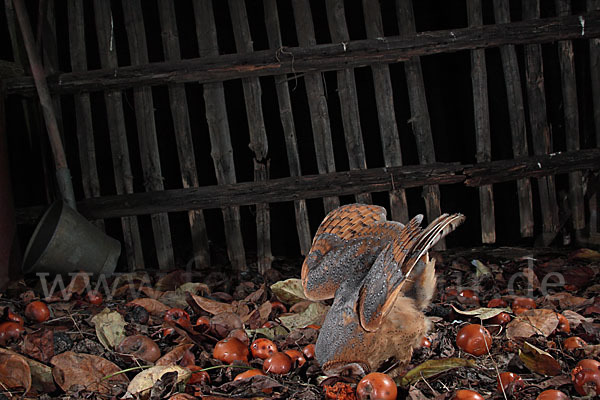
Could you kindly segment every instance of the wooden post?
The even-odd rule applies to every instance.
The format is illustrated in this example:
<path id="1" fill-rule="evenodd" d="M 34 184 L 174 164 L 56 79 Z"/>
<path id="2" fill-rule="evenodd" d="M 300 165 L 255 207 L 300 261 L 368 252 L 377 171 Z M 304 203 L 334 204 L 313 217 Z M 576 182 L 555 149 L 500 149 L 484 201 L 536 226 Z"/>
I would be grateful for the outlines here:
<path id="1" fill-rule="evenodd" d="M 263 112 L 261 100 L 262 89 L 258 77 L 242 79 L 246 111 L 248 122 L 250 141 L 249 147 L 254 152 L 254 182 L 268 181 L 269 177 L 268 141 L 263 118 Z M 257 252 L 257 262 L 259 274 L 265 273 L 271 266 L 272 258 L 270 231 L 270 215 L 268 203 L 257 203 L 256 208 Z M 239 53 L 252 53 L 254 50 L 248 22 L 248 17 L 244 0 L 229 0 L 229 5 L 237 51 Z"/>
<path id="2" fill-rule="evenodd" d="M 402 154 L 394 107 L 394 99 L 389 67 L 384 64 L 372 64 L 371 68 L 373 76 L 375 94 L 384 161 L 386 167 L 402 166 Z M 367 37 L 373 39 L 380 38 L 384 36 L 380 5 L 378 0 L 363 0 L 363 8 Z M 395 188 L 389 192 L 391 216 L 393 220 L 405 223 L 409 221 L 408 207 L 405 190 L 401 188 Z"/>
<path id="3" fill-rule="evenodd" d="M 473 95 L 474 112 L 476 139 L 476 159 L 478 163 L 491 161 L 491 145 L 487 77 L 485 50 L 483 49 L 471 50 L 471 75 Z M 478 187 L 479 195 L 481 226 L 481 237 L 483 243 L 495 243 L 496 239 L 493 191 L 493 185 L 485 185 Z M 467 6 L 469 25 L 470 27 L 483 25 L 483 21 L 481 5 L 481 0 L 467 0 Z"/>
<path id="4" fill-rule="evenodd" d="M 433 139 L 422 71 L 419 57 L 414 57 L 404 62 L 405 70 L 409 94 L 409 98 L 411 113 L 411 123 L 416 143 L 419 160 L 421 164 L 435 163 L 435 156 Z M 401 36 L 407 36 L 414 35 L 416 31 L 412 4 L 412 0 L 396 0 L 398 21 Z M 428 221 L 432 221 L 441 214 L 440 197 L 439 186 L 425 186 L 423 189 L 423 195 L 425 199 L 426 211 Z M 441 239 L 435 247 L 441 250 L 445 249 L 445 240 Z"/>
<path id="5" fill-rule="evenodd" d="M 327 100 L 325 94 L 322 74 L 318 72 L 304 73 L 304 78 L 308 100 L 318 170 L 321 174 L 326 173 L 335 172 L 335 164 Z M 316 44 L 315 34 L 310 5 L 308 0 L 293 0 L 292 2 L 298 40 L 300 46 L 312 46 Z M 340 205 L 338 197 L 325 197 L 323 200 L 326 214 Z"/>
<path id="6" fill-rule="evenodd" d="M 89 93 L 74 94 L 75 113 L 77 129 L 77 135 L 79 150 L 79 158 L 81 166 L 82 181 L 85 198 L 100 197 L 100 186 L 96 162 L 96 156 L 93 130 L 92 113 Z M 84 26 L 83 3 L 77 0 L 69 0 L 67 4 L 68 13 L 70 55 L 71 64 L 73 72 L 87 71 L 87 62 Z M 104 230 L 104 221 L 100 220 L 95 223 L 100 229 Z"/>
<path id="7" fill-rule="evenodd" d="M 212 148 L 211 152 L 217 177 L 217 183 L 222 184 L 231 184 L 236 182 L 234 160 L 227 114 L 223 84 L 219 82 L 203 85 L 206 114 Z M 194 0 L 193 4 L 196 23 L 196 32 L 198 41 L 200 57 L 219 55 L 218 44 L 212 4 L 212 0 Z M 228 256 L 233 268 L 238 271 L 247 270 L 244 246 L 241 232 L 239 207 L 227 207 L 222 210 L 223 214 Z"/>
<path id="8" fill-rule="evenodd" d="M 590 64 L 590 73 L 592 90 L 593 108 L 593 113 L 595 132 L 596 147 L 600 147 L 600 38 L 594 38 L 589 40 Z M 597 210 L 600 206 L 600 196 L 597 192 L 589 198 L 588 204 L 589 206 L 589 227 L 590 237 L 594 236 L 598 240 L 600 240 L 600 215 Z M 593 11 L 600 10 L 600 0 L 587 0 L 587 11 Z"/>
<path id="9" fill-rule="evenodd" d="M 576 79 L 573 50 L 573 45 L 571 41 L 558 41 L 559 60 L 561 71 L 561 78 L 565 124 L 566 147 L 568 151 L 578 150 L 580 147 L 580 137 Z M 583 196 L 583 180 L 581 171 L 576 171 L 569 174 L 569 200 L 572 216 L 572 225 L 578 239 L 585 226 L 585 208 Z M 557 15 L 562 16 L 571 15 L 571 10 L 570 3 L 565 0 L 556 0 Z"/>
<path id="10" fill-rule="evenodd" d="M 353 69 L 348 68 L 337 71 L 338 94 L 340 101 L 342 115 L 341 115 L 345 136 L 345 141 L 349 162 L 350 169 L 366 169 L 367 166 L 360 121 L 358 102 L 356 84 Z M 331 38 L 333 43 L 337 43 L 344 48 L 350 40 L 349 34 L 346 23 L 344 4 L 342 0 L 327 0 L 326 3 L 328 22 Z M 372 204 L 372 199 L 369 193 L 356 194 L 357 201 L 361 203 Z"/>
<path id="11" fill-rule="evenodd" d="M 142 166 L 144 173 L 144 185 L 147 191 L 159 191 L 164 190 L 163 178 L 161 169 L 154 114 L 154 105 L 152 97 L 152 91 L 150 87 L 133 88 L 136 121 Z M 123 9 L 132 65 L 148 64 L 148 56 L 143 17 L 140 0 L 123 0 Z M 151 215 L 154 238 L 159 268 L 168 269 L 174 267 L 174 258 L 168 214 L 163 213 Z"/>
<path id="12" fill-rule="evenodd" d="M 540 44 L 525 44 L 525 53 L 526 75 L 529 112 L 529 117 L 534 153 L 538 155 L 552 153 L 552 142 L 550 128 L 547 121 L 544 79 L 543 72 L 543 63 Z M 554 177 L 550 176 L 538 179 L 538 185 L 543 223 L 543 230 L 542 241 L 544 246 L 549 245 L 554 238 L 559 229 L 558 210 Z M 536 19 L 540 18 L 539 0 L 530 0 L 523 2 L 523 19 Z"/>
<path id="13" fill-rule="evenodd" d="M 4 291 L 11 278 L 15 278 L 19 275 L 21 260 L 21 255 L 19 250 L 14 203 L 10 174 L 5 113 L 5 92 L 2 80 L 4 78 L 0 75 L 0 233 L 3 239 L 0 242 L 0 291 Z"/>
<path id="14" fill-rule="evenodd" d="M 288 83 L 286 75 L 275 75 L 274 77 L 279 106 L 280 114 L 286 146 L 288 162 L 291 176 L 295 177 L 302 175 L 298 150 L 296 134 Z M 265 0 L 264 5 L 265 21 L 270 48 L 277 51 L 280 57 L 285 57 L 280 30 L 280 25 L 276 0 Z M 296 200 L 294 202 L 296 221 L 296 227 L 300 244 L 301 254 L 305 256 L 309 252 L 312 240 L 309 223 L 307 209 L 305 200 Z"/>
<path id="15" fill-rule="evenodd" d="M 524 110 L 524 105 L 520 82 L 520 75 L 517 57 L 514 45 L 506 45 L 500 47 L 507 97 L 510 124 L 511 130 L 513 154 L 515 158 L 526 157 L 529 153 L 528 149 Z M 534 223 L 533 218 L 533 205 L 530 179 L 521 179 L 517 181 L 520 222 L 520 232 L 522 237 L 529 237 L 533 236 Z M 494 12 L 496 24 L 501 24 L 510 23 L 510 16 L 508 0 L 493 0 Z"/>
<path id="16" fill-rule="evenodd" d="M 133 178 L 131 169 L 121 92 L 117 90 L 104 91 L 104 97 L 106 105 L 106 112 L 113 164 L 115 182 L 117 194 L 133 194 Z M 113 20 L 110 2 L 102 0 L 94 0 L 94 13 L 100 60 L 103 68 L 117 69 L 118 65 L 116 46 L 112 22 Z M 145 268 L 141 244 L 141 240 L 137 217 L 133 216 L 127 216 L 120 218 L 124 237 L 124 248 L 129 270 L 141 269 Z"/>
<path id="17" fill-rule="evenodd" d="M 173 121 L 183 188 L 199 187 L 199 182 L 191 130 L 187 98 L 184 84 L 169 84 L 169 98 Z M 159 0 L 158 5 L 162 33 L 163 49 L 166 61 L 181 60 L 179 37 L 176 20 L 175 9 L 175 3 L 169 0 Z M 210 266 L 210 255 L 208 237 L 203 210 L 189 210 L 188 216 L 192 239 L 194 261 L 196 268 Z"/>
<path id="18" fill-rule="evenodd" d="M 45 72 L 35 45 L 32 31 L 26 7 L 22 0 L 14 0 L 15 9 L 29 60 L 32 74 L 35 80 L 37 90 L 44 117 L 53 154 L 56 168 L 56 177 L 63 200 L 73 208 L 76 208 L 70 172 L 68 168 L 65 154 L 49 90 L 47 85 Z"/>

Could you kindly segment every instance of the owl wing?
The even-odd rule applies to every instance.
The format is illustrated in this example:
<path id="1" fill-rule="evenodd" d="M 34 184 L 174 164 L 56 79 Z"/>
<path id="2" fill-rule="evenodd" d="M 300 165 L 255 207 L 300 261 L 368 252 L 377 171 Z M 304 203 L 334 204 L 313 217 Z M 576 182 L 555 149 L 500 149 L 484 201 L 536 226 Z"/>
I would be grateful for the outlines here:
<path id="1" fill-rule="evenodd" d="M 421 284 L 420 277 L 412 277 L 411 273 L 418 262 L 422 267 L 417 268 L 419 275 L 425 270 L 425 266 L 429 265 L 428 252 L 439 240 L 452 231 L 465 220 L 462 214 L 444 214 L 431 223 L 424 231 L 420 226 L 422 215 L 417 216 L 391 241 L 380 252 L 360 284 L 357 308 L 361 325 L 366 331 L 373 331 L 377 330 L 388 313 L 402 289 L 407 277 L 416 278 L 415 285 Z"/>
<path id="2" fill-rule="evenodd" d="M 315 236 L 309 253 L 306 257 L 302 267 L 302 282 L 306 296 L 314 300 L 321 300 L 333 298 L 341 283 L 349 280 L 355 282 L 356 288 L 381 250 L 394 236 L 389 230 L 398 232 L 403 228 L 402 224 L 386 221 L 386 210 L 382 207 L 372 205 L 356 204 L 350 204 L 335 209 L 326 216 L 320 225 Z M 347 287 L 353 287 L 352 282 L 348 282 Z"/>

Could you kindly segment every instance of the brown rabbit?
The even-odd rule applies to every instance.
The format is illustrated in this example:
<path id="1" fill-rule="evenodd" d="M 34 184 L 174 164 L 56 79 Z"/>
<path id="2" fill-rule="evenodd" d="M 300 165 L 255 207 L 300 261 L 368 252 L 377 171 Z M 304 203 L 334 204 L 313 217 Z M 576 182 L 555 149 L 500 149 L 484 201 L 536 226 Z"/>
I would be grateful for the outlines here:
<path id="1" fill-rule="evenodd" d="M 360 375 L 376 370 L 388 358 L 395 357 L 401 367 L 411 359 L 413 349 L 427 332 L 428 323 L 422 311 L 430 302 L 435 288 L 435 260 L 430 260 L 428 252 L 438 241 L 464 221 L 465 217 L 461 214 L 441 215 L 425 229 L 420 228 L 422 215 L 415 216 L 406 226 L 400 223 L 386 220 L 385 208 L 373 205 L 351 204 L 339 208 L 329 213 L 321 223 L 302 268 L 302 282 L 306 296 L 313 300 L 335 299 L 320 331 L 316 346 L 316 357 L 324 372 L 329 375 L 347 373 Z"/>

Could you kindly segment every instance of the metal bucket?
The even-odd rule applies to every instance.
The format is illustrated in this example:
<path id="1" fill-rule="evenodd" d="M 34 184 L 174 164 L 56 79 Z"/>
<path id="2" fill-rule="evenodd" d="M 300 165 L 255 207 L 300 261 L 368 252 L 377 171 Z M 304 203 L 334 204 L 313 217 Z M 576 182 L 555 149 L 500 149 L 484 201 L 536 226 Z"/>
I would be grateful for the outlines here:
<path id="1" fill-rule="evenodd" d="M 66 273 L 81 270 L 96 274 L 110 274 L 114 272 L 121 249 L 120 242 L 108 236 L 61 200 L 58 200 L 51 205 L 38 224 L 29 242 L 24 256 L 23 269 L 24 273 L 46 272 L 52 274 Z"/>

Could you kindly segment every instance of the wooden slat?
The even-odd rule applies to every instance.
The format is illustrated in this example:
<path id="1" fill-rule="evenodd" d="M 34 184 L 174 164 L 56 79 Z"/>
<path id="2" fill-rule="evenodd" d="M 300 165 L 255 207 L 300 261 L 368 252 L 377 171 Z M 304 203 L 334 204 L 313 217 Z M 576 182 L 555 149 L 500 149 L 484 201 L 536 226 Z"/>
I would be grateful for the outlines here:
<path id="1" fill-rule="evenodd" d="M 298 150 L 296 134 L 288 82 L 286 75 L 276 75 L 274 78 L 285 141 L 290 175 L 294 177 L 302 175 Z M 278 51 L 283 48 L 279 19 L 276 0 L 265 0 L 264 4 L 265 22 L 270 48 Z M 294 203 L 296 222 L 296 226 L 302 255 L 307 255 L 310 249 L 312 238 L 309 223 L 306 202 L 305 200 L 296 200 Z"/>
<path id="2" fill-rule="evenodd" d="M 96 152 L 95 147 L 91 106 L 89 93 L 74 94 L 75 113 L 82 180 L 84 195 L 86 198 L 95 197 L 99 197 L 101 193 L 96 160 Z M 74 72 L 78 72 L 87 70 L 87 62 L 86 47 L 84 27 L 84 16 L 83 3 L 77 0 L 69 0 L 67 4 L 68 11 L 69 38 L 71 67 Z M 104 221 L 100 220 L 95 222 L 100 229 L 104 230 Z"/>
<path id="3" fill-rule="evenodd" d="M 512 141 L 513 155 L 516 157 L 523 157 L 528 155 L 527 132 L 526 134 L 523 96 L 521 91 L 519 67 L 516 53 L 514 45 L 507 45 L 500 48 L 506 90 Z M 520 232 L 522 237 L 529 237 L 533 236 L 534 223 L 533 216 L 533 210 L 531 186 L 529 179 L 521 179 L 517 181 L 517 191 L 519 205 L 520 225 Z M 494 12 L 496 24 L 505 24 L 510 22 L 510 13 L 508 0 L 493 0 Z"/>
<path id="4" fill-rule="evenodd" d="M 341 109 L 341 117 L 344 130 L 346 148 L 348 155 L 350 169 L 366 169 L 367 165 L 361 127 L 357 93 L 355 78 L 353 69 L 349 68 L 337 71 L 337 90 L 340 101 Z M 344 5 L 343 0 L 327 0 L 326 5 L 328 21 L 332 42 L 344 47 L 350 40 L 346 22 Z M 372 201 L 370 193 L 361 193 L 356 195 L 356 200 L 361 203 L 371 204 Z"/>
<path id="5" fill-rule="evenodd" d="M 45 138 L 41 140 L 39 138 L 46 135 L 40 125 L 38 117 L 39 113 L 36 109 L 39 102 L 36 97 L 34 100 L 23 98 L 21 102 L 23 109 L 23 114 L 28 140 L 28 146 L 33 147 L 33 142 L 39 139 L 42 151 L 39 155 L 41 161 L 45 200 L 49 205 L 54 199 L 54 174 L 51 170 Z M 16 19 L 13 0 L 5 0 L 5 11 L 7 26 L 10 38 L 12 51 L 15 63 L 25 71 L 29 70 L 29 64 L 23 41 Z"/>
<path id="6" fill-rule="evenodd" d="M 245 105 L 248 122 L 250 141 L 249 147 L 254 152 L 254 180 L 258 182 L 268 180 L 269 176 L 268 143 L 266 131 L 264 123 L 261 99 L 262 90 L 258 76 L 250 78 L 243 78 L 242 82 L 245 100 Z M 268 203 L 256 203 L 257 254 L 257 264 L 259 273 L 265 273 L 271 266 L 272 258 L 270 230 L 270 212 Z M 252 53 L 254 49 L 248 21 L 248 17 L 244 0 L 229 0 L 229 5 L 237 51 L 239 53 Z"/>
<path id="7" fill-rule="evenodd" d="M 212 83 L 203 85 L 205 105 L 211 144 L 211 153 L 215 168 L 218 184 L 232 184 L 236 182 L 234 162 L 224 91 L 222 83 Z M 196 23 L 196 29 L 200 58 L 219 54 L 213 9 L 211 0 L 194 0 L 193 4 Z M 227 207 L 222 210 L 223 214 L 228 256 L 234 269 L 240 271 L 247 269 L 244 246 L 241 232 L 239 207 Z"/>
<path id="8" fill-rule="evenodd" d="M 393 92 L 389 68 L 386 64 L 372 64 L 371 68 L 374 82 L 374 89 L 376 101 L 381 140 L 385 167 L 402 166 L 402 154 L 401 147 L 395 114 Z M 363 8 L 367 37 L 373 39 L 380 38 L 384 36 L 380 5 L 378 0 L 363 0 Z M 397 188 L 389 191 L 391 219 L 407 224 L 409 217 L 405 189 Z"/>
<path id="9" fill-rule="evenodd" d="M 279 75 L 287 73 L 320 72 L 338 70 L 343 67 L 354 68 L 380 63 L 397 63 L 413 57 L 500 46 L 508 44 L 546 43 L 570 39 L 588 39 L 600 36 L 600 13 L 595 13 L 502 24 L 491 24 L 476 28 L 464 28 L 424 32 L 406 37 L 391 37 L 350 41 L 345 48 L 332 44 L 285 48 L 283 53 L 270 50 L 257 51 L 251 54 L 224 54 L 172 62 L 153 63 L 148 65 L 99 70 L 82 73 L 65 73 L 48 78 L 52 93 L 70 93 L 86 91 L 98 91 L 174 83 L 194 82 L 199 83 L 219 82 L 246 77 Z M 35 88 L 31 77 L 7 79 L 7 94 L 35 95 Z M 587 21 L 582 35 L 580 19 Z"/>
<path id="10" fill-rule="evenodd" d="M 330 125 L 328 106 L 323 83 L 323 77 L 321 73 L 305 73 L 304 78 L 308 100 L 311 121 L 313 133 L 313 138 L 316 155 L 318 169 L 319 173 L 330 173 L 335 171 L 335 164 Z M 316 41 L 310 5 L 308 0 L 293 0 L 292 2 L 298 40 L 300 47 L 316 45 Z M 338 198 L 331 196 L 323 199 L 326 214 L 340 205 Z"/>
<path id="11" fill-rule="evenodd" d="M 566 173 L 576 170 L 595 170 L 600 168 L 600 149 L 595 148 L 516 159 L 500 160 L 472 165 L 460 165 L 456 163 L 443 163 L 347 171 L 333 173 L 274 179 L 264 182 L 248 182 L 226 185 L 206 186 L 197 188 L 173 189 L 160 192 L 148 192 L 88 199 L 78 203 L 78 211 L 91 218 L 107 218 L 164 212 L 178 212 L 193 209 L 206 209 L 256 204 L 267 199 L 272 203 L 337 195 L 350 195 L 362 192 L 380 192 L 392 190 L 394 183 L 407 188 L 438 184 L 456 184 L 461 182 L 470 187 L 506 182 L 525 177 L 538 177 Z M 41 206 L 18 210 L 18 223 L 32 223 L 46 208 Z"/>
<path id="12" fill-rule="evenodd" d="M 491 148 L 490 125 L 486 63 L 485 49 L 471 50 L 471 75 L 473 95 L 474 113 L 476 140 L 476 159 L 478 163 L 491 161 Z M 492 185 L 479 186 L 479 196 L 481 227 L 481 237 L 483 243 L 495 243 L 496 239 L 493 189 Z M 467 0 L 467 7 L 469 26 L 483 26 L 482 7 L 481 0 Z"/>
<path id="13" fill-rule="evenodd" d="M 552 144 L 550 128 L 547 121 L 547 110 L 546 106 L 542 56 L 540 44 L 527 44 L 524 46 L 525 52 L 525 59 L 527 90 L 529 110 L 529 119 L 534 153 L 538 155 L 552 153 Z M 538 185 L 543 227 L 543 231 L 547 239 L 543 239 L 544 245 L 549 245 L 550 238 L 554 238 L 553 234 L 559 230 L 558 208 L 554 177 L 550 176 L 538 179 Z M 524 19 L 536 19 L 540 17 L 539 0 L 530 0 L 522 3 Z"/>
<path id="14" fill-rule="evenodd" d="M 559 60 L 561 71 L 561 81 L 562 87 L 565 122 L 566 147 L 568 151 L 578 150 L 580 148 L 579 115 L 578 111 L 577 88 L 573 49 L 573 45 L 571 41 L 558 41 Z M 569 200 L 572 217 L 572 226 L 576 231 L 580 231 L 585 228 L 585 208 L 583 196 L 583 181 L 581 172 L 576 171 L 569 174 Z M 569 1 L 563 0 L 555 0 L 558 16 L 565 16 L 571 14 L 571 9 Z"/>
<path id="15" fill-rule="evenodd" d="M 199 186 L 199 182 L 191 130 L 186 92 L 184 84 L 170 84 L 168 88 L 170 106 L 173 119 L 175 138 L 176 139 L 182 182 L 184 188 Z M 181 59 L 179 37 L 176 20 L 175 3 L 169 0 L 158 0 L 159 17 L 162 31 L 162 38 L 165 61 L 176 61 Z M 210 266 L 210 255 L 208 237 L 204 216 L 202 210 L 189 210 L 188 217 L 192 238 L 192 243 L 195 267 L 199 268 Z"/>
<path id="16" fill-rule="evenodd" d="M 408 88 L 411 117 L 410 121 L 415 139 L 420 164 L 435 163 L 435 156 L 433 139 L 422 71 L 419 57 L 414 57 L 405 61 L 404 65 Z M 416 30 L 413 12 L 412 0 L 397 0 L 396 4 L 400 36 L 410 36 L 415 34 Z M 423 191 L 423 196 L 425 200 L 426 212 L 428 221 L 432 221 L 441 214 L 440 195 L 439 186 L 424 186 Z M 445 240 L 441 239 L 435 247 L 440 250 L 445 249 Z"/>
<path id="17" fill-rule="evenodd" d="M 600 39 L 589 39 L 590 67 L 590 74 L 592 90 L 593 108 L 593 113 L 595 132 L 596 147 L 600 147 Z M 600 235 L 600 215 L 597 210 L 600 206 L 600 195 L 596 194 L 590 196 L 588 203 L 589 207 L 589 230 L 591 235 Z M 587 0 L 587 11 L 600 11 L 600 0 Z"/>
<path id="18" fill-rule="evenodd" d="M 114 173 L 117 194 L 133 194 L 133 183 L 126 132 L 121 92 L 116 90 L 104 91 L 104 96 L 107 112 L 107 122 L 110 139 Z M 109 2 L 102 0 L 94 0 L 94 11 L 100 60 L 103 68 L 118 68 L 116 45 L 114 37 L 112 13 Z M 124 238 L 124 248 L 127 261 L 130 270 L 145 268 L 137 216 L 123 216 L 121 220 Z"/>

